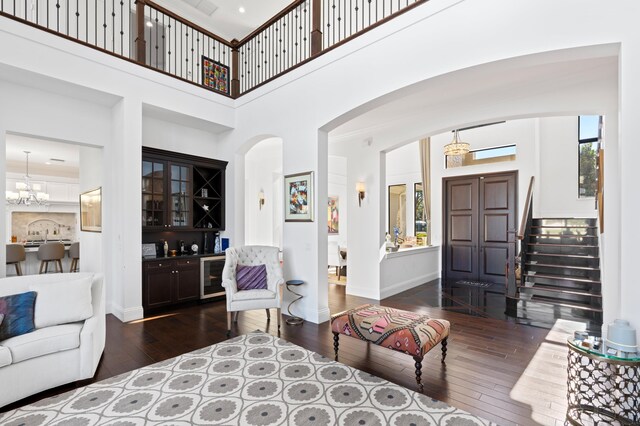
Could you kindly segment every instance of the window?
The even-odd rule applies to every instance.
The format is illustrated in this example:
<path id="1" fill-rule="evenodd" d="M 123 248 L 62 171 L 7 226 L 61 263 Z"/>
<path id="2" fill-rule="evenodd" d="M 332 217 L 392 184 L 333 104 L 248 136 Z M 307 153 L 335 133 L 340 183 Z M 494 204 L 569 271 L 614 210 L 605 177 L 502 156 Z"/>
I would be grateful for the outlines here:
<path id="1" fill-rule="evenodd" d="M 419 232 L 427 232 L 427 226 L 425 213 L 424 208 L 425 208 L 424 201 L 424 195 L 422 183 L 415 183 L 414 186 L 414 234 L 416 237 Z"/>
<path id="2" fill-rule="evenodd" d="M 508 145 L 506 146 L 496 147 L 484 149 L 472 150 L 467 154 L 458 156 L 445 156 L 446 162 L 445 164 L 446 168 L 451 168 L 467 166 L 500 162 L 509 161 L 514 161 L 516 158 L 516 145 Z"/>
<path id="3" fill-rule="evenodd" d="M 591 198 L 595 197 L 597 189 L 597 160 L 601 131 L 602 116 L 578 116 L 578 177 L 578 198 Z"/>

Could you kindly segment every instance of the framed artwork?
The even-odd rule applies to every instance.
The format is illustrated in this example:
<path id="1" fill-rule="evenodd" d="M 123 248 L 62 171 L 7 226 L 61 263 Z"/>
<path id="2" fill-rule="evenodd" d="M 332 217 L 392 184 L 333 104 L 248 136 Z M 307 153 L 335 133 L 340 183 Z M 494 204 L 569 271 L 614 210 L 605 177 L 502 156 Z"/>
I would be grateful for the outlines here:
<path id="1" fill-rule="evenodd" d="M 202 76 L 201 81 L 203 86 L 228 95 L 229 93 L 230 71 L 229 67 L 221 63 L 208 58 L 203 55 L 202 58 Z"/>
<path id="2" fill-rule="evenodd" d="M 81 231 L 92 232 L 101 232 L 102 228 L 102 212 L 101 187 L 94 190 L 85 192 L 80 195 L 80 225 Z"/>
<path id="3" fill-rule="evenodd" d="M 313 222 L 313 172 L 306 172 L 290 175 L 284 177 L 285 186 L 285 221 Z"/>
<path id="4" fill-rule="evenodd" d="M 339 198 L 336 196 L 330 196 L 328 199 L 328 234 L 339 234 Z"/>

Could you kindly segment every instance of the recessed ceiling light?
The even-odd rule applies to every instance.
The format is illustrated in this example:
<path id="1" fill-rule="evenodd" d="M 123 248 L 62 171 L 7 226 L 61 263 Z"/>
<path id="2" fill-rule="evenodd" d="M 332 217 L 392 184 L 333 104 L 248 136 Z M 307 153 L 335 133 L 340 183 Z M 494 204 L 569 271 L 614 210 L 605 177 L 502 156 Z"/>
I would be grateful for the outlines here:
<path id="1" fill-rule="evenodd" d="M 48 161 L 44 163 L 47 165 L 51 165 L 51 162 Z"/>
<path id="2" fill-rule="evenodd" d="M 241 13 L 242 14 L 246 12 L 246 9 L 244 7 L 240 6 L 238 10 L 240 14 Z"/>
<path id="3" fill-rule="evenodd" d="M 153 25 L 151 21 L 147 21 L 146 26 L 149 27 L 153 27 Z"/>

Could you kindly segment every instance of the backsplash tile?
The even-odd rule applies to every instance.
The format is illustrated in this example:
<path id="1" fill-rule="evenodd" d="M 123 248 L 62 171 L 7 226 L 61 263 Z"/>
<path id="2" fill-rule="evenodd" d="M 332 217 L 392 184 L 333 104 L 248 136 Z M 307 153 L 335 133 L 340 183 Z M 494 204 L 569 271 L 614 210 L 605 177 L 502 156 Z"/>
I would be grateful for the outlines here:
<path id="1" fill-rule="evenodd" d="M 12 235 L 17 237 L 17 242 L 36 240 L 44 240 L 46 235 L 48 240 L 68 239 L 66 240 L 76 241 L 77 213 L 54 213 L 32 212 L 13 212 L 11 216 L 12 228 Z"/>

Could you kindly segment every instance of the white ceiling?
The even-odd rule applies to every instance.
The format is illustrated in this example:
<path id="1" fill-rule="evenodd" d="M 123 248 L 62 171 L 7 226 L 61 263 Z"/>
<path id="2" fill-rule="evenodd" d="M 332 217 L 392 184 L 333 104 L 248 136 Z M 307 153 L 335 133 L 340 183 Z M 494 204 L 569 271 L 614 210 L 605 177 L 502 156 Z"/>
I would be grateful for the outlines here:
<path id="1" fill-rule="evenodd" d="M 235 39 L 240 40 L 274 16 L 290 4 L 293 0 L 155 0 L 158 4 L 197 24 L 228 41 Z M 239 11 L 240 7 L 244 7 L 244 14 Z"/>
<path id="2" fill-rule="evenodd" d="M 26 155 L 23 151 L 30 151 L 29 158 L 29 174 L 34 175 L 72 177 L 79 177 L 79 168 L 80 146 L 72 144 L 12 134 L 6 134 L 6 158 L 7 172 L 14 173 L 18 173 L 24 175 L 26 172 Z M 65 162 L 51 161 L 52 158 L 63 160 Z"/>

